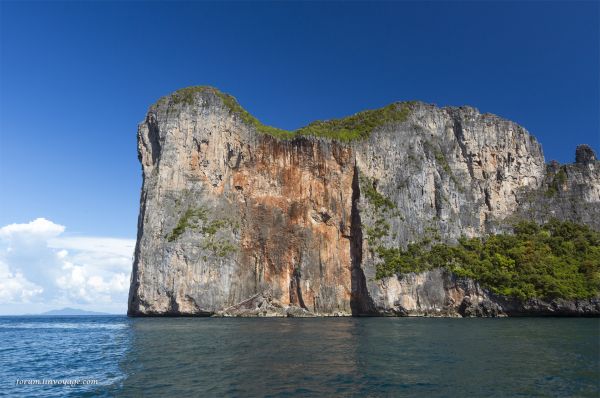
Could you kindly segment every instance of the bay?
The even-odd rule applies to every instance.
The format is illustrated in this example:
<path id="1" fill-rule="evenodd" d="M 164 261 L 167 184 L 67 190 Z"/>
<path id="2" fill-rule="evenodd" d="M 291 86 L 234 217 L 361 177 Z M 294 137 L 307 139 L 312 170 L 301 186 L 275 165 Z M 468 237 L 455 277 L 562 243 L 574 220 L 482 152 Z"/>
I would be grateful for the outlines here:
<path id="1" fill-rule="evenodd" d="M 128 318 L 124 316 L 80 316 L 76 317 L 0 317 L 0 369 L 1 391 L 9 396 L 48 397 L 94 397 L 98 396 L 193 397 L 302 397 L 325 396 L 444 397 L 567 396 L 596 397 L 600 395 L 600 319 L 552 318 L 455 319 L 433 318 L 320 318 L 316 319 L 150 318 Z M 97 379 L 97 385 L 21 385 L 16 381 L 37 379 L 68 380 Z"/>

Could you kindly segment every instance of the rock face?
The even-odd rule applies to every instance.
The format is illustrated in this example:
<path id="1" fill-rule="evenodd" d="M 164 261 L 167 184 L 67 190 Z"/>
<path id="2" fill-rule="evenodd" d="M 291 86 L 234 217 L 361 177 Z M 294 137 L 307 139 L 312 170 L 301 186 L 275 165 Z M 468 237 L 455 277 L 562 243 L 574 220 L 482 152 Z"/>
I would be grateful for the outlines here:
<path id="1" fill-rule="evenodd" d="M 215 89 L 197 89 L 183 99 L 176 92 L 153 105 L 138 130 L 138 151 L 144 175 L 128 313 L 135 315 L 308 316 L 319 315 L 407 315 L 496 316 L 521 313 L 548 312 L 542 303 L 521 308 L 491 295 L 472 281 L 462 280 L 442 270 L 376 280 L 377 259 L 372 250 L 374 244 L 403 246 L 433 232 L 450 243 L 462 235 L 473 236 L 503 230 L 512 217 L 573 219 L 600 228 L 600 164 L 589 147 L 577 150 L 577 164 L 546 166 L 538 141 L 517 124 L 470 108 L 440 108 L 417 102 L 392 105 L 407 111 L 406 117 L 377 125 L 365 139 L 348 141 L 309 136 L 281 139 L 259 132 L 244 113 L 233 107 Z M 600 311 L 597 303 L 581 303 L 581 312 Z M 389 226 L 373 240 L 373 232 L 383 218 Z"/>
<path id="2" fill-rule="evenodd" d="M 600 173 L 600 161 L 596 160 L 595 154 L 589 146 L 583 144 L 576 149 L 576 164 L 561 165 L 554 161 L 549 164 L 541 187 L 536 190 L 520 190 L 518 194 L 519 207 L 517 213 L 519 217 L 535 220 L 540 223 L 546 222 L 553 217 L 565 220 L 570 220 L 589 225 L 595 229 L 600 230 Z"/>
<path id="3" fill-rule="evenodd" d="M 385 309 L 385 315 L 442 316 L 501 316 L 506 315 L 500 305 L 496 304 L 492 296 L 475 282 L 467 278 L 458 278 L 446 270 L 440 269 L 436 269 L 418 274 L 411 273 L 398 278 L 387 278 L 382 283 L 384 296 L 378 298 L 381 303 L 380 307 Z"/>
<path id="4" fill-rule="evenodd" d="M 466 278 L 460 278 L 443 269 L 436 269 L 418 274 L 411 273 L 397 278 L 388 278 L 382 281 L 384 296 L 379 297 L 382 315 L 403 316 L 464 317 L 540 316 L 598 316 L 600 312 L 600 298 L 573 301 L 559 299 L 548 301 L 534 299 L 523 301 L 508 298 L 495 295 L 482 288 L 473 280 Z"/>

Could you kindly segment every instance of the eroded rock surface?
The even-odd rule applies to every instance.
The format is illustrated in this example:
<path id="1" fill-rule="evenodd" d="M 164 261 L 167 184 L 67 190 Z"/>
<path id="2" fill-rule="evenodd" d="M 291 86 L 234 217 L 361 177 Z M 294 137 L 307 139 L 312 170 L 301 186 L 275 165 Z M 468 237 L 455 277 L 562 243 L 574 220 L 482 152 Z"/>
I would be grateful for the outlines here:
<path id="1" fill-rule="evenodd" d="M 550 301 L 534 299 L 524 301 L 495 295 L 489 292 L 471 279 L 458 277 L 443 269 L 435 269 L 418 274 L 412 273 L 398 277 L 387 278 L 381 283 L 380 296 L 382 315 L 448 317 L 492 317 L 515 316 L 596 316 L 600 313 L 600 299 L 570 300 L 557 299 Z"/>
<path id="2" fill-rule="evenodd" d="M 445 241 L 452 242 L 462 235 L 473 236 L 502 230 L 513 217 L 525 217 L 541 220 L 552 216 L 586 223 L 598 229 L 600 216 L 600 165 L 590 148 L 578 150 L 577 164 L 546 166 L 539 142 L 519 125 L 469 107 L 441 108 L 421 103 L 397 104 L 408 109 L 407 117 L 377 126 L 366 139 L 351 141 L 305 136 L 285 140 L 263 134 L 223 100 L 223 96 L 213 90 L 197 90 L 186 100 L 171 94 L 152 106 L 138 130 L 138 151 L 144 175 L 128 314 L 139 315 L 303 316 L 310 315 L 406 315 L 499 316 L 512 312 L 472 281 L 459 279 L 442 270 L 382 279 L 374 278 L 378 262 L 373 245 L 403 246 L 433 232 Z M 382 218 L 390 225 L 374 239 L 373 229 Z"/>

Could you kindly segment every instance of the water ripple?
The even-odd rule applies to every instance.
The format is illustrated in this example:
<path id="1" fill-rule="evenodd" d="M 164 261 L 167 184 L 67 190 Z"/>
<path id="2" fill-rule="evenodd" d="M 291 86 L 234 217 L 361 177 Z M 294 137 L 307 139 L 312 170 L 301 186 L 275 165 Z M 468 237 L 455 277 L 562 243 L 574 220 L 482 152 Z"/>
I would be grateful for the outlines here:
<path id="1" fill-rule="evenodd" d="M 390 319 L 385 318 L 297 319 L 220 319 L 202 318 L 130 319 L 123 317 L 0 317 L 0 378 L 4 384 L 2 391 L 12 396 L 53 397 L 138 396 L 155 397 L 236 396 L 255 397 L 372 396 L 416 397 L 461 396 L 599 396 L 599 319 Z M 31 386 L 15 385 L 15 379 L 98 379 L 98 386 Z"/>

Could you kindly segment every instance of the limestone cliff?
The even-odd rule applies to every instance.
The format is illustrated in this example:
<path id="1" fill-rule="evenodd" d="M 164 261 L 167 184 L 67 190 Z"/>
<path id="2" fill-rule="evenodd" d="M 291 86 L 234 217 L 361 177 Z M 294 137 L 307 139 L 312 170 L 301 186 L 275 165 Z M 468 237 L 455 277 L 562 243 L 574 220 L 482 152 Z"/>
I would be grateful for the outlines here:
<path id="1" fill-rule="evenodd" d="M 293 134 L 260 124 L 230 97 L 212 88 L 191 88 L 166 96 L 153 105 L 138 130 L 138 151 L 143 173 L 138 233 L 129 302 L 129 315 L 276 315 L 285 316 L 338 315 L 496 315 L 519 313 L 515 303 L 502 303 L 472 281 L 458 279 L 439 269 L 425 274 L 376 279 L 377 261 L 372 245 L 403 246 L 433 232 L 450 243 L 462 235 L 473 236 L 503 230 L 514 216 L 542 220 L 551 216 L 583 222 L 597 228 L 600 217 L 600 164 L 591 153 L 582 154 L 575 165 L 546 165 L 539 143 L 525 129 L 510 121 L 466 107 L 440 108 L 419 102 L 397 103 L 379 110 L 360 113 L 344 121 L 316 122 Z M 325 133 L 335 129 L 337 136 Z"/>

